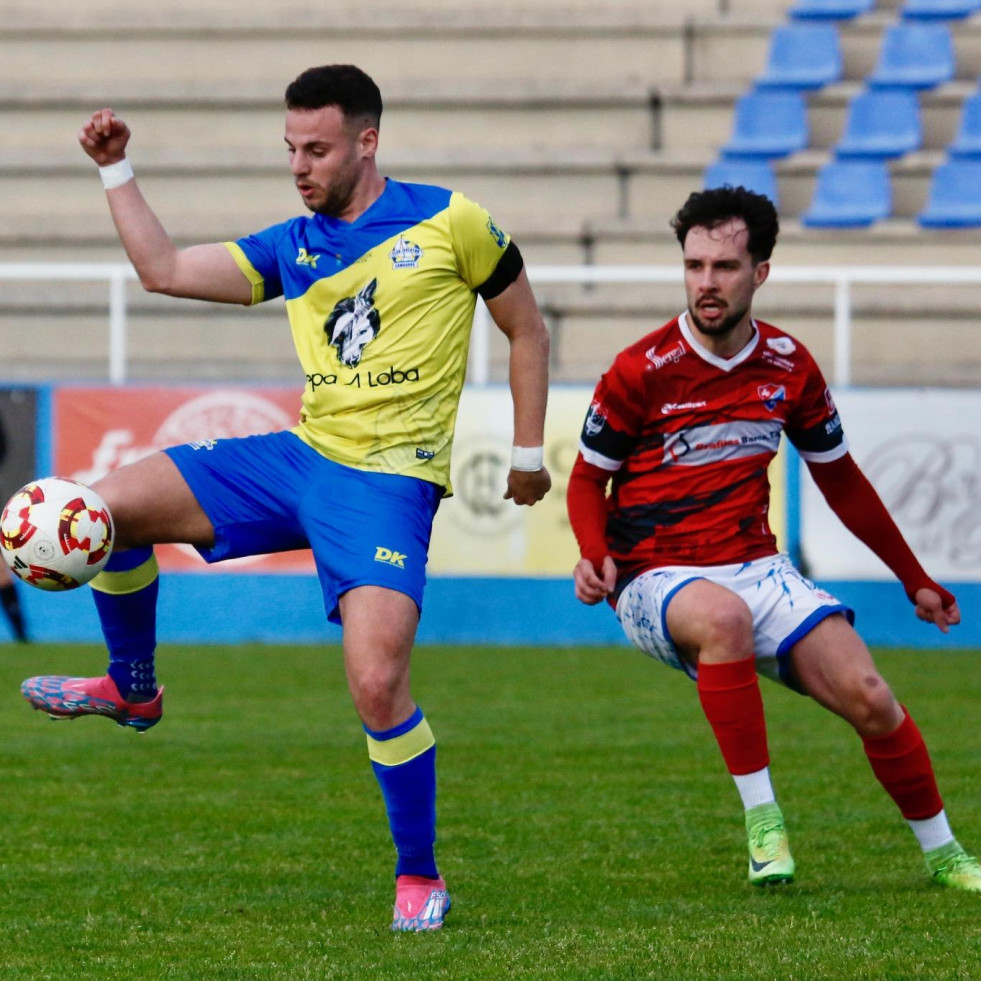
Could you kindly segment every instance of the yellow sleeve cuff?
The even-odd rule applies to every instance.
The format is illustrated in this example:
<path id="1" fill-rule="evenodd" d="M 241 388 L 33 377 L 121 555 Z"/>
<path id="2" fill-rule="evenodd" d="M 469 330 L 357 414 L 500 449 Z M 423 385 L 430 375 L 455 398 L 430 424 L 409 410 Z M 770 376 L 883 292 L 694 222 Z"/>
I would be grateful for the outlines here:
<path id="1" fill-rule="evenodd" d="M 239 268 L 251 284 L 252 294 L 250 305 L 256 305 L 264 300 L 264 281 L 262 277 L 251 264 L 242 249 L 234 242 L 225 242 L 224 244 L 232 256 Z"/>

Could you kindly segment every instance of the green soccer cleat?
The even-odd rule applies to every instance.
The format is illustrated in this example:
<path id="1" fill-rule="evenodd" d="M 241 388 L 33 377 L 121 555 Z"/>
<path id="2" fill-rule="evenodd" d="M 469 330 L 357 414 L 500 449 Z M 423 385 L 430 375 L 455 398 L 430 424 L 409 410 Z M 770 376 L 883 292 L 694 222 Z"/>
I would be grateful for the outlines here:
<path id="1" fill-rule="evenodd" d="M 773 802 L 754 807 L 746 811 L 745 820 L 748 837 L 749 861 L 748 881 L 754 885 L 763 886 L 792 883 L 794 879 L 795 863 L 789 848 L 789 842 L 782 813 L 778 805 Z"/>
<path id="2" fill-rule="evenodd" d="M 978 859 L 968 854 L 958 842 L 953 841 L 948 844 L 928 852 L 924 856 L 932 881 L 940 885 L 969 892 L 981 892 L 981 864 Z"/>

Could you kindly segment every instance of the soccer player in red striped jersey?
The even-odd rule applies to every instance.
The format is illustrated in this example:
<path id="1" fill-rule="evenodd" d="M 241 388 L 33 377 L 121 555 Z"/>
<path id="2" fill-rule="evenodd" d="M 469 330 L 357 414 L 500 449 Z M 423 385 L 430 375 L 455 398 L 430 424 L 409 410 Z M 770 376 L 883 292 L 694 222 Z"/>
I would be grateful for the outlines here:
<path id="1" fill-rule="evenodd" d="M 961 619 L 955 598 L 925 573 L 873 488 L 851 457 L 839 415 L 818 366 L 801 343 L 751 315 L 753 295 L 767 279 L 778 230 L 777 213 L 768 198 L 742 188 L 723 187 L 692 194 L 672 222 L 683 251 L 687 308 L 681 315 L 621 352 L 599 382 L 582 430 L 580 449 L 568 486 L 568 512 L 583 556 L 574 570 L 576 596 L 587 605 L 606 600 L 613 606 L 628 638 L 646 654 L 689 674 L 742 801 L 748 838 L 750 883 L 762 885 L 792 882 L 796 869 L 770 777 L 766 725 L 757 675 L 766 676 L 810 697 L 851 724 L 861 739 L 874 774 L 899 808 L 917 838 L 934 882 L 981 893 L 981 865 L 961 847 L 951 832 L 923 738 L 911 716 L 893 695 L 853 625 L 853 611 L 805 578 L 778 549 L 767 519 L 769 500 L 767 469 L 785 432 L 838 518 L 889 566 L 903 586 L 919 617 L 946 632 Z"/>

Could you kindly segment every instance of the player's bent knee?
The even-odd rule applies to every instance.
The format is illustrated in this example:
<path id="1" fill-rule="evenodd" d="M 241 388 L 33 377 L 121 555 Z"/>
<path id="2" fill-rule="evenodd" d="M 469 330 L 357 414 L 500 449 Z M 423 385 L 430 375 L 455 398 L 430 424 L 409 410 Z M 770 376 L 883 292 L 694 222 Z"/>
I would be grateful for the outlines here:
<path id="1" fill-rule="evenodd" d="M 849 720 L 860 733 L 866 736 L 885 735 L 894 730 L 902 720 L 902 711 L 887 684 L 878 674 L 873 672 L 861 678 L 850 695 L 848 716 Z"/>
<path id="2" fill-rule="evenodd" d="M 739 659 L 753 653 L 753 622 L 751 610 L 743 601 L 733 596 L 707 610 L 702 625 L 702 647 L 712 649 L 720 652 L 732 651 L 732 659 Z"/>

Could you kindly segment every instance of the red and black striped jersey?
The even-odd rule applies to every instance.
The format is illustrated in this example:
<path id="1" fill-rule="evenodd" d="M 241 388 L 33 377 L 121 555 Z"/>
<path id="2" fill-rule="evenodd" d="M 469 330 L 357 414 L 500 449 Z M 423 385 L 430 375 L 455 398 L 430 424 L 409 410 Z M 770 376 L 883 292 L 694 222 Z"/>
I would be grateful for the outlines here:
<path id="1" fill-rule="evenodd" d="M 622 351 L 599 382 L 581 432 L 580 449 L 583 461 L 612 474 L 612 490 L 607 500 L 606 540 L 620 573 L 620 585 L 646 569 L 668 565 L 713 565 L 747 561 L 776 553 L 776 541 L 767 521 L 770 491 L 767 470 L 784 432 L 807 462 L 831 462 L 849 451 L 839 417 L 820 369 L 804 346 L 774 326 L 755 320 L 753 338 L 737 355 L 727 359 L 716 356 L 697 343 L 684 314 Z"/>

